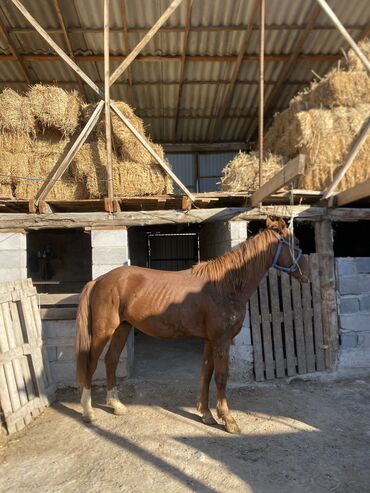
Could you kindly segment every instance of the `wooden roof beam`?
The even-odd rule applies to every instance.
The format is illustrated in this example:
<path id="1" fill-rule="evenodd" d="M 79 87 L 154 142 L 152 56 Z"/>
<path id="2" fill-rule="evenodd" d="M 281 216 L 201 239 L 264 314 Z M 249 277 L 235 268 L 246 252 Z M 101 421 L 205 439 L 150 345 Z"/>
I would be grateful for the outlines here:
<path id="1" fill-rule="evenodd" d="M 178 100 L 177 98 L 176 116 L 174 130 L 174 142 L 177 138 L 179 116 L 181 103 L 183 86 L 184 78 L 185 66 L 186 54 L 187 50 L 190 27 L 191 23 L 191 19 L 193 0 L 187 0 L 187 13 L 184 37 L 181 56 L 181 62 L 179 79 Z"/>
<path id="2" fill-rule="evenodd" d="M 126 0 L 122 0 L 121 4 L 122 8 L 122 13 L 123 33 L 124 45 L 124 49 L 126 56 L 129 54 L 129 50 L 128 21 L 126 4 Z M 128 69 L 128 78 L 129 86 L 132 87 L 132 71 L 130 66 Z M 112 32 L 112 29 L 109 30 Z"/>
<path id="3" fill-rule="evenodd" d="M 25 67 L 24 61 L 17 51 L 14 45 L 8 32 L 6 27 L 1 18 L 0 19 L 0 33 L 7 43 L 8 47 L 11 52 L 14 59 L 18 64 L 21 71 L 25 79 L 28 84 L 32 84 L 32 79 L 30 75 L 26 66 Z"/>
<path id="4" fill-rule="evenodd" d="M 291 160 L 276 174 L 256 191 L 250 196 L 250 203 L 251 207 L 255 207 L 265 199 L 289 183 L 295 178 L 304 174 L 305 170 L 305 155 L 299 154 L 298 156 Z"/>
<path id="5" fill-rule="evenodd" d="M 75 60 L 74 53 L 69 35 L 67 29 L 61 7 L 60 0 L 54 0 L 54 4 L 62 31 L 69 55 L 74 62 Z M 81 96 L 87 101 L 87 98 L 84 86 L 81 78 L 77 75 L 75 75 L 75 79 L 78 84 Z"/>
<path id="6" fill-rule="evenodd" d="M 333 196 L 333 203 L 328 205 L 334 205 L 337 207 L 341 207 L 348 204 L 352 203 L 365 198 L 370 198 L 370 179 L 368 179 L 364 182 L 356 185 L 352 187 Z"/>
<path id="7" fill-rule="evenodd" d="M 219 113 L 216 121 L 213 127 L 212 137 L 211 140 L 214 141 L 218 136 L 221 123 L 225 113 L 228 106 L 231 101 L 233 94 L 235 85 L 239 74 L 241 65 L 248 47 L 249 41 L 251 37 L 253 26 L 257 17 L 259 9 L 259 0 L 255 0 L 253 8 L 249 22 L 243 36 L 238 56 L 235 62 L 230 80 L 229 86 L 226 93 L 223 103 L 221 105 Z"/>
<path id="8" fill-rule="evenodd" d="M 206 62 L 222 62 L 233 63 L 237 60 L 237 56 L 230 55 L 222 56 L 215 55 L 213 56 L 188 56 L 186 58 L 187 62 L 201 63 Z M 304 62 L 321 61 L 336 61 L 342 57 L 341 53 L 335 54 L 307 54 L 296 56 L 296 61 Z M 181 55 L 144 55 L 136 57 L 136 61 L 152 63 L 155 62 L 181 62 Z M 53 54 L 48 55 L 32 54 L 21 54 L 22 61 L 53 62 L 59 62 L 61 57 Z M 75 62 L 104 62 L 104 57 L 103 53 L 98 55 L 75 55 Z M 265 62 L 289 62 L 291 56 L 283 54 L 265 55 Z M 0 55 L 0 62 L 13 61 L 18 61 L 14 55 Z M 258 55 L 245 55 L 242 61 L 258 61 Z M 129 58 L 124 55 L 111 55 L 110 59 L 116 61 L 121 61 Z M 76 69 L 69 64 L 76 72 Z"/>

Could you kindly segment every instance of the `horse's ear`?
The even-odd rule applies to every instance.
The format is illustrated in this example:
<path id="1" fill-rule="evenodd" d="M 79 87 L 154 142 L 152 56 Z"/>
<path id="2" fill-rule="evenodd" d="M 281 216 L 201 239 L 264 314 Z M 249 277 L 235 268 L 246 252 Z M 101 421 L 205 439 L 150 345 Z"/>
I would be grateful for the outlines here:
<path id="1" fill-rule="evenodd" d="M 266 227 L 270 229 L 276 229 L 277 225 L 276 219 L 275 221 L 272 217 L 273 216 L 268 216 L 266 220 Z"/>
<path id="2" fill-rule="evenodd" d="M 280 217 L 278 220 L 278 225 L 279 229 L 281 232 L 285 230 L 287 227 L 287 225 L 284 219 Z"/>

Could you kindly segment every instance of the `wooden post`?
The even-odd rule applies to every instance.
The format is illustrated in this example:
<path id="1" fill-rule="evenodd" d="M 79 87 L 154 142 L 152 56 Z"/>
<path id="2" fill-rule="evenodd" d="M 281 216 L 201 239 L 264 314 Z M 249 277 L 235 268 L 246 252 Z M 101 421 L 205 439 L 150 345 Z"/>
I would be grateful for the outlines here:
<path id="1" fill-rule="evenodd" d="M 259 187 L 263 186 L 262 185 L 263 157 L 264 145 L 263 139 L 264 133 L 264 55 L 265 21 L 265 0 L 260 0 L 260 22 L 259 31 L 260 35 L 259 40 Z"/>
<path id="2" fill-rule="evenodd" d="M 336 298 L 335 266 L 334 263 L 333 238 L 331 222 L 328 218 L 315 223 L 315 234 L 316 250 L 319 260 L 320 286 L 321 298 L 323 334 L 326 368 L 332 370 L 336 368 L 338 344 L 338 316 Z"/>
<path id="3" fill-rule="evenodd" d="M 325 0 L 316 0 L 324 11 L 325 11 L 332 21 L 342 35 L 350 45 L 353 50 L 358 57 L 364 65 L 369 73 L 370 71 L 370 63 L 366 56 L 361 51 L 356 43 L 352 38 L 333 11 L 329 6 Z"/>
<path id="4" fill-rule="evenodd" d="M 113 201 L 114 196 L 112 164 L 112 148 L 111 125 L 110 100 L 110 80 L 109 82 L 110 74 L 109 49 L 109 14 L 110 0 L 104 0 L 104 70 L 105 92 L 105 119 L 106 141 L 107 172 L 107 178 L 108 200 Z"/>

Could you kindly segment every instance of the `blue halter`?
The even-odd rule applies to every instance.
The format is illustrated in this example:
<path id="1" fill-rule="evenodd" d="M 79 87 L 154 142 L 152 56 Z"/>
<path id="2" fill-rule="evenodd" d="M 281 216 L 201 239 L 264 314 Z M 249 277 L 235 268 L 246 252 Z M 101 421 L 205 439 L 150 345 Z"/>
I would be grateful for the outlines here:
<path id="1" fill-rule="evenodd" d="M 298 267 L 298 264 L 300 260 L 302 255 L 302 251 L 299 247 L 295 246 L 293 248 L 294 256 L 292 265 L 289 267 L 285 267 L 278 264 L 278 262 L 281 252 L 283 246 L 287 246 L 291 252 L 291 245 L 283 238 L 279 236 L 279 241 L 278 246 L 276 250 L 272 265 L 272 267 L 284 272 L 288 273 L 292 273 L 296 271 Z M 296 254 L 297 251 L 297 256 Z"/>

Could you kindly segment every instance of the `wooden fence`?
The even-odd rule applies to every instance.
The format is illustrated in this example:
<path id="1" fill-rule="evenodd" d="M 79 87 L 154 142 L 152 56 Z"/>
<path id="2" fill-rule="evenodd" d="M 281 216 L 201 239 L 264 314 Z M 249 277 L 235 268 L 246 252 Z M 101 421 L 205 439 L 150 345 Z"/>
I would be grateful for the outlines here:
<path id="1" fill-rule="evenodd" d="M 249 305 L 254 355 L 254 365 L 255 379 L 259 381 L 325 370 L 325 362 L 321 308 L 321 301 L 318 258 L 318 254 L 311 254 L 308 258 L 310 269 L 311 283 L 301 284 L 287 274 L 279 272 L 273 268 L 269 270 L 268 274 L 262 281 L 258 289 L 251 298 Z"/>
<path id="2" fill-rule="evenodd" d="M 38 304 L 38 296 L 36 290 L 32 285 L 32 281 L 31 279 L 0 284 L 0 414 L 9 434 L 20 430 L 54 400 L 55 392 L 55 387 L 52 382 L 46 351 L 42 343 L 41 321 Z"/>

